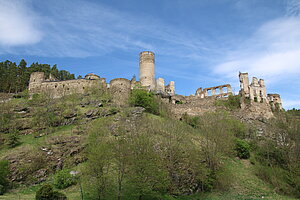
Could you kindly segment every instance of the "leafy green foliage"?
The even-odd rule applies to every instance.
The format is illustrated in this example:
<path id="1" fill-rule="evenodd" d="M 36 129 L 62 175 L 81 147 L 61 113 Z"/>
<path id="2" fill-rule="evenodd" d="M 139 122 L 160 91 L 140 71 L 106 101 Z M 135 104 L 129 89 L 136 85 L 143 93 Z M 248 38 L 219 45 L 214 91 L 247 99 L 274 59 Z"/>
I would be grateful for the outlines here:
<path id="1" fill-rule="evenodd" d="M 300 142 L 300 126 L 299 119 L 293 116 L 293 113 L 278 113 L 275 119 L 271 120 L 268 124 L 268 131 L 275 135 L 277 140 L 276 141 L 269 138 L 265 138 L 259 141 L 256 141 L 256 145 L 254 149 L 254 157 L 256 165 L 256 173 L 258 177 L 265 181 L 274 186 L 276 192 L 286 194 L 293 195 L 299 198 L 300 196 L 300 159 L 299 155 L 300 147 L 299 140 Z"/>
<path id="2" fill-rule="evenodd" d="M 0 62 L 0 92 L 12 93 L 13 92 L 15 93 L 24 91 L 28 86 L 31 72 L 44 72 L 47 79 L 49 77 L 50 73 L 60 80 L 64 80 L 75 79 L 74 74 L 70 74 L 68 71 L 64 70 L 58 70 L 56 65 L 51 66 L 47 64 L 32 63 L 30 67 L 27 67 L 27 62 L 23 59 L 22 59 L 18 66 L 15 62 L 12 62 L 7 60 L 3 62 Z M 21 96 L 25 95 L 26 94 L 21 94 Z"/>
<path id="3" fill-rule="evenodd" d="M 9 183 L 8 179 L 9 171 L 9 162 L 5 160 L 1 160 L 0 163 L 0 195 L 4 194 L 6 191 L 8 187 Z"/>
<path id="4" fill-rule="evenodd" d="M 246 159 L 250 158 L 250 147 L 249 143 L 244 140 L 238 139 L 236 139 L 236 145 L 235 149 L 237 153 L 237 156 L 242 159 Z"/>
<path id="5" fill-rule="evenodd" d="M 287 113 L 292 115 L 295 116 L 300 116 L 300 109 L 296 109 L 294 108 L 290 110 L 287 110 Z"/>
<path id="6" fill-rule="evenodd" d="M 47 184 L 45 185 L 43 185 L 36 193 L 36 198 L 34 199 L 39 200 L 66 200 L 67 198 L 64 194 L 53 190 L 52 186 Z"/>
<path id="7" fill-rule="evenodd" d="M 145 108 L 147 112 L 154 114 L 159 114 L 159 106 L 158 102 L 153 93 L 147 91 L 142 89 L 133 89 L 129 101 L 132 106 L 139 106 Z"/>
<path id="8" fill-rule="evenodd" d="M 232 110 L 239 109 L 240 107 L 241 96 L 239 95 L 232 95 L 228 96 L 228 99 L 224 100 L 216 100 L 215 104 L 218 106 L 224 106 L 229 109 Z"/>
<path id="9" fill-rule="evenodd" d="M 132 129 L 128 129 L 127 121 L 129 116 L 124 116 L 124 118 L 118 118 L 118 125 L 113 125 L 119 128 L 110 129 L 110 119 L 103 119 L 94 124 L 89 131 L 90 133 L 88 155 L 88 161 L 84 173 L 86 196 L 92 199 L 98 198 L 109 199 L 123 199 L 123 197 L 130 199 L 160 199 L 167 194 L 174 195 L 190 194 L 196 191 L 208 192 L 217 187 L 225 190 L 229 187 L 227 183 L 230 182 L 232 176 L 222 168 L 222 161 L 224 157 L 233 155 L 234 147 L 234 135 L 232 123 L 228 123 L 230 117 L 224 113 L 219 114 L 209 114 L 196 119 L 194 128 L 184 123 L 165 118 L 149 115 L 142 117 Z"/>
<path id="10" fill-rule="evenodd" d="M 13 148 L 20 144 L 20 138 L 18 134 L 18 131 L 13 131 L 15 132 L 9 133 L 7 140 L 7 145 L 11 148 Z"/>
<path id="11" fill-rule="evenodd" d="M 200 119 L 199 116 L 190 117 L 192 116 L 190 116 L 186 113 L 184 113 L 181 119 L 183 121 L 190 125 L 194 128 L 196 128 L 198 126 L 199 120 Z"/>
<path id="12" fill-rule="evenodd" d="M 55 174 L 54 179 L 54 183 L 53 183 L 56 188 L 60 189 L 64 189 L 76 183 L 75 177 L 70 174 L 70 170 L 62 170 L 60 171 L 59 171 Z"/>

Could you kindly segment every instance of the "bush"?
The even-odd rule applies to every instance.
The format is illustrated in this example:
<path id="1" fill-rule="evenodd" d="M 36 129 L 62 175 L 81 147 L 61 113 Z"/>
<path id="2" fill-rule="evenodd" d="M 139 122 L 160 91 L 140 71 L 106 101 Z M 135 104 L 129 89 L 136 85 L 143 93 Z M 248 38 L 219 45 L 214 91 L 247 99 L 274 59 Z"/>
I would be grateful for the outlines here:
<path id="1" fill-rule="evenodd" d="M 246 159 L 250 158 L 250 147 L 249 143 L 245 141 L 240 139 L 236 139 L 236 145 L 235 149 L 237 153 L 237 156 L 242 159 Z"/>
<path id="2" fill-rule="evenodd" d="M 275 191 L 279 193 L 286 194 L 296 194 L 297 192 L 294 187 L 289 184 L 288 181 L 290 178 L 290 173 L 286 170 L 283 169 L 279 167 L 271 167 L 263 165 L 256 165 L 255 168 L 255 173 L 259 178 L 273 186 Z"/>
<path id="3" fill-rule="evenodd" d="M 188 124 L 194 128 L 195 128 L 199 126 L 199 116 L 194 116 L 196 117 L 190 116 L 186 113 L 185 112 L 182 116 L 181 120 L 182 118 L 182 122 L 183 121 Z"/>
<path id="4" fill-rule="evenodd" d="M 159 106 L 158 102 L 155 98 L 154 94 L 152 93 L 147 92 L 146 90 L 140 89 L 133 89 L 129 101 L 131 106 L 139 106 L 145 108 L 147 113 L 148 112 L 154 114 L 159 114 Z"/>
<path id="5" fill-rule="evenodd" d="M 13 97 L 16 98 L 23 98 L 28 99 L 29 97 L 29 92 L 27 88 L 26 90 L 25 90 L 22 92 L 20 92 L 14 95 Z"/>
<path id="6" fill-rule="evenodd" d="M 43 185 L 36 193 L 36 200 L 66 200 L 67 198 L 64 194 L 53 190 L 52 186 L 47 184 L 48 185 Z"/>
<path id="7" fill-rule="evenodd" d="M 59 189 L 64 189 L 76 183 L 75 177 L 70 174 L 70 170 L 62 170 L 58 172 L 57 172 L 54 177 L 54 186 Z"/>
<path id="8" fill-rule="evenodd" d="M 12 148 L 13 148 L 20 144 L 20 140 L 18 134 L 18 132 L 16 131 L 14 132 L 9 134 L 7 140 L 7 145 Z"/>
<path id="9" fill-rule="evenodd" d="M 4 160 L 0 161 L 0 195 L 4 194 L 8 187 L 9 183 L 8 179 L 7 178 L 9 174 L 9 165 L 8 161 Z"/>
<path id="10" fill-rule="evenodd" d="M 38 171 L 40 169 L 46 168 L 47 164 L 46 158 L 43 152 L 40 151 L 36 148 L 31 148 L 33 149 L 23 150 L 27 153 L 25 154 L 23 159 L 25 160 L 29 160 L 32 162 L 22 162 L 18 165 L 17 172 L 22 181 L 27 184 L 31 184 L 37 181 L 37 177 L 35 176 L 34 176 L 37 170 Z"/>
<path id="11" fill-rule="evenodd" d="M 227 100 L 217 100 L 215 103 L 216 106 L 225 106 L 225 107 L 230 109 L 231 110 L 242 108 L 240 106 L 240 99 L 241 99 L 240 95 L 234 95 L 236 96 L 230 95 Z"/>

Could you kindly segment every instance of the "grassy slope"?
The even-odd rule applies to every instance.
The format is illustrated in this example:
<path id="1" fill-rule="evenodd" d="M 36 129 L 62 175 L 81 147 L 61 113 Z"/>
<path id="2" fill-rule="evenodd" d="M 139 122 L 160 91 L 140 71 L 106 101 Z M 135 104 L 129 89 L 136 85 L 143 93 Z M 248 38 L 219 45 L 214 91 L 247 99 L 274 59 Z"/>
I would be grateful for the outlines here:
<path id="1" fill-rule="evenodd" d="M 256 176 L 255 177 L 253 166 L 248 160 L 243 160 L 235 159 L 227 162 L 227 166 L 229 170 L 233 173 L 234 179 L 230 191 L 225 192 L 221 194 L 213 192 L 202 197 L 207 200 L 221 200 L 242 199 L 253 200 L 264 199 L 287 200 L 291 200 L 295 198 L 286 197 L 279 195 L 272 191 L 272 187 L 261 180 Z"/>
<path id="2" fill-rule="evenodd" d="M 288 197 L 280 196 L 273 192 L 272 188 L 254 175 L 253 166 L 246 160 L 233 159 L 227 161 L 227 169 L 232 172 L 234 177 L 230 191 L 225 192 L 221 193 L 213 192 L 199 196 L 200 195 L 181 197 L 175 198 L 178 199 L 186 200 L 197 199 L 215 200 L 222 199 L 253 199 L 251 200 L 258 199 L 294 199 Z M 0 159 L 6 156 L 7 154 L 16 153 L 20 151 L 24 148 L 44 145 L 48 138 L 55 136 L 62 135 L 72 135 L 72 129 L 75 125 L 70 125 L 68 126 L 62 126 L 58 128 L 55 132 L 44 136 L 40 138 L 36 138 L 32 135 L 27 135 L 21 136 L 21 145 L 13 149 L 4 148 L 0 150 Z M 30 199 L 34 199 L 36 190 L 40 187 L 40 185 L 28 187 L 22 186 L 17 189 L 12 190 L 0 197 L 0 199 L 7 200 L 16 200 L 18 199 L 23 200 Z M 61 191 L 67 195 L 68 199 L 73 200 L 80 199 L 80 185 L 76 185 Z M 153 116 L 155 118 L 159 121 L 161 117 Z M 80 168 L 80 165 L 76 167 L 76 168 Z M 51 182 L 51 176 L 49 180 Z M 169 197 L 165 199 L 171 199 Z"/>
<path id="3" fill-rule="evenodd" d="M 293 198 L 286 197 L 278 195 L 274 193 L 269 185 L 267 185 L 261 180 L 254 175 L 253 171 L 253 167 L 248 160 L 233 159 L 227 161 L 227 168 L 234 176 L 232 184 L 230 191 L 222 193 L 213 192 L 208 194 L 202 195 L 201 196 L 197 195 L 186 197 L 175 198 L 178 199 L 187 200 L 196 199 L 217 200 L 232 199 L 247 199 L 251 200 L 258 199 L 269 199 L 292 200 Z M 0 199 L 7 200 L 12 200 L 19 199 L 23 200 L 30 199 L 34 199 L 36 190 L 40 187 L 38 186 L 32 186 L 30 187 L 21 187 L 18 189 L 13 190 L 0 197 Z M 35 143 L 33 139 L 29 135 L 22 137 L 23 144 L 15 149 L 16 150 L 25 146 L 30 146 L 39 144 L 48 137 L 59 134 L 66 135 L 72 134 L 72 126 L 66 126 L 58 129 L 58 131 L 44 138 L 38 139 Z M 80 199 L 80 189 L 79 185 L 76 185 L 61 191 L 68 196 L 68 199 L 73 200 Z M 1 151 L 2 156 L 5 152 Z"/>

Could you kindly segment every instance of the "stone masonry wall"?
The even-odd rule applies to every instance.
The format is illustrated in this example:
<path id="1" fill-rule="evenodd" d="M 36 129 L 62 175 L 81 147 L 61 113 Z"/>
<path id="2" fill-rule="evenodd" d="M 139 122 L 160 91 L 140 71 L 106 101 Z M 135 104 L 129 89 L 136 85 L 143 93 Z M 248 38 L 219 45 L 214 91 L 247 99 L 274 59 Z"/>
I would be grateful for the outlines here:
<path id="1" fill-rule="evenodd" d="M 171 110 L 175 117 L 176 118 L 180 119 L 184 113 L 185 113 L 191 116 L 197 116 L 202 115 L 207 112 L 211 112 L 216 111 L 217 107 L 215 105 L 216 98 L 213 97 L 201 98 L 197 96 L 185 96 L 177 95 L 171 98 L 172 103 L 171 106 Z"/>
<path id="2" fill-rule="evenodd" d="M 112 96 L 113 101 L 116 105 L 123 106 L 128 104 L 128 101 L 131 90 L 131 81 L 127 79 L 123 78 L 118 78 L 110 81 L 110 89 Z"/>
<path id="3" fill-rule="evenodd" d="M 102 79 L 94 80 L 79 79 L 77 80 L 56 81 L 43 82 L 41 83 L 31 83 L 29 87 L 29 92 L 30 94 L 39 93 L 44 93 L 47 95 L 52 98 L 59 98 L 65 95 L 73 94 L 75 93 L 79 93 L 84 94 L 87 90 L 92 89 L 100 89 L 104 87 L 106 87 L 104 83 L 106 81 Z"/>

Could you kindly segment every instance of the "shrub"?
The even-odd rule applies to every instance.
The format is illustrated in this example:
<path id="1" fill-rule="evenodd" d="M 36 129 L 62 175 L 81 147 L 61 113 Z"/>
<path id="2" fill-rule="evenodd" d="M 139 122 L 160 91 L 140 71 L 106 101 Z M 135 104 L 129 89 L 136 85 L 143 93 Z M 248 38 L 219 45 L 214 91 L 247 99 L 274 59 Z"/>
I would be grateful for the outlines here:
<path id="1" fill-rule="evenodd" d="M 228 107 L 231 109 L 236 109 L 240 108 L 240 95 L 234 95 L 236 96 L 230 95 L 228 98 Z"/>
<path id="2" fill-rule="evenodd" d="M 7 178 L 9 174 L 9 165 L 8 161 L 4 160 L 0 161 L 0 195 L 4 194 L 8 187 L 9 183 L 8 179 Z"/>
<path id="3" fill-rule="evenodd" d="M 21 162 L 18 167 L 17 169 L 18 175 L 22 178 L 20 179 L 26 183 L 31 184 L 37 181 L 37 177 L 35 176 L 34 176 L 37 170 L 38 171 L 40 169 L 46 168 L 47 164 L 46 159 L 47 159 L 44 154 L 44 153 L 40 151 L 36 148 L 26 150 L 26 149 L 23 150 L 27 153 L 25 154 L 23 159 L 25 160 L 29 160 L 32 162 Z"/>
<path id="4" fill-rule="evenodd" d="M 275 191 L 279 193 L 288 194 L 293 194 L 298 193 L 294 190 L 297 189 L 292 187 L 288 182 L 288 181 L 290 178 L 290 173 L 286 170 L 283 169 L 279 167 L 271 167 L 263 165 L 256 165 L 255 168 L 255 173 L 259 178 L 273 186 Z"/>
<path id="5" fill-rule="evenodd" d="M 227 100 L 217 100 L 215 103 L 216 106 L 226 106 L 224 107 L 231 109 L 229 110 L 239 109 L 240 107 L 240 99 L 241 99 L 240 95 L 234 95 L 236 96 L 230 95 Z"/>
<path id="6" fill-rule="evenodd" d="M 53 190 L 52 186 L 47 184 L 48 185 L 43 185 L 36 193 L 36 200 L 66 200 L 67 198 L 64 194 Z"/>
<path id="7" fill-rule="evenodd" d="M 155 97 L 153 93 L 146 92 L 148 91 L 141 89 L 133 89 L 129 101 L 131 106 L 139 106 L 145 108 L 147 113 L 148 112 L 154 114 L 159 114 L 159 106 L 158 102 L 155 98 Z"/>
<path id="8" fill-rule="evenodd" d="M 29 92 L 27 88 L 26 90 L 25 90 L 22 92 L 20 92 L 14 95 L 13 97 L 16 98 L 23 98 L 28 99 L 29 97 Z"/>
<path id="9" fill-rule="evenodd" d="M 194 128 L 198 127 L 199 122 L 199 118 L 198 116 L 192 117 L 194 116 L 190 116 L 186 113 L 185 112 L 182 116 L 181 120 L 182 118 L 182 122 L 183 121 L 185 122 Z"/>
<path id="10" fill-rule="evenodd" d="M 14 132 L 9 134 L 7 140 L 7 145 L 12 148 L 16 147 L 19 143 L 20 145 L 20 139 L 18 135 L 18 133 L 19 132 L 15 131 Z"/>
<path id="11" fill-rule="evenodd" d="M 250 147 L 249 143 L 245 141 L 240 139 L 236 139 L 236 145 L 235 149 L 237 153 L 237 156 L 242 159 L 246 159 L 250 158 Z"/>
<path id="12" fill-rule="evenodd" d="M 76 183 L 75 177 L 70 174 L 70 170 L 62 170 L 58 172 L 57 172 L 54 177 L 54 186 L 59 189 L 64 189 Z"/>

